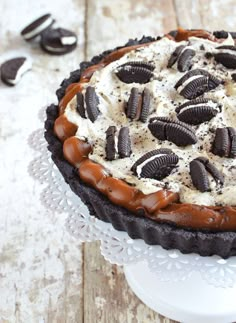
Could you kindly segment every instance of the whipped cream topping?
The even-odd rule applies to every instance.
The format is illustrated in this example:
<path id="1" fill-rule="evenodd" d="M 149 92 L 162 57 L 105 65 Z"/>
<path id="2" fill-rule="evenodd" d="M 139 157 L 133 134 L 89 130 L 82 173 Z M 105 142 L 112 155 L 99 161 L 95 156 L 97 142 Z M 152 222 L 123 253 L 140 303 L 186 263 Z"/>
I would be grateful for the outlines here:
<path id="1" fill-rule="evenodd" d="M 68 104 L 65 111 L 67 119 L 78 126 L 77 136 L 81 139 L 87 139 L 93 146 L 93 152 L 89 155 L 90 159 L 103 165 L 112 176 L 123 180 L 147 194 L 166 188 L 179 193 L 181 202 L 203 205 L 236 205 L 236 184 L 236 159 L 222 158 L 211 153 L 211 146 L 214 139 L 216 128 L 230 126 L 236 128 L 236 93 L 231 77 L 232 71 L 215 62 L 213 58 L 209 60 L 205 58 L 205 52 L 213 52 L 219 44 L 209 40 L 192 37 L 187 41 L 177 43 L 165 37 L 160 40 L 142 48 L 131 51 L 118 60 L 95 72 L 86 86 L 94 86 L 99 99 L 99 109 L 101 113 L 94 123 L 87 119 L 81 118 L 76 111 L 76 95 Z M 181 44 L 186 45 L 195 50 L 196 54 L 192 60 L 193 64 L 192 69 L 201 68 L 206 70 L 213 75 L 225 81 L 225 85 L 220 85 L 212 91 L 206 93 L 202 96 L 222 104 L 222 110 L 210 121 L 194 127 L 198 140 L 197 144 L 184 147 L 179 147 L 168 141 L 161 141 L 153 137 L 148 128 L 148 123 L 128 119 L 124 111 L 124 104 L 128 101 L 132 87 L 137 87 L 141 91 L 146 87 L 151 91 L 150 118 L 156 116 L 168 117 L 175 119 L 176 115 L 175 109 L 178 105 L 188 101 L 175 90 L 174 85 L 185 73 L 179 72 L 175 66 L 167 68 L 168 61 L 175 48 Z M 179 158 L 178 167 L 168 176 L 161 181 L 148 178 L 139 178 L 131 172 L 132 165 L 142 156 L 151 150 L 169 147 Z M 189 163 L 195 158 L 202 156 L 208 158 L 223 174 L 226 180 L 222 188 L 209 174 L 211 192 L 201 193 L 193 186 L 189 172 Z M 129 127 L 132 145 L 132 153 L 130 157 L 109 161 L 105 159 L 106 131 L 109 126 L 116 126 L 118 130 L 125 125 Z M 148 84 L 126 84 L 119 80 L 115 73 L 120 65 L 130 61 L 138 61 L 151 62 L 155 65 L 154 76 Z M 230 36 L 220 45 L 235 45 L 233 40 Z"/>

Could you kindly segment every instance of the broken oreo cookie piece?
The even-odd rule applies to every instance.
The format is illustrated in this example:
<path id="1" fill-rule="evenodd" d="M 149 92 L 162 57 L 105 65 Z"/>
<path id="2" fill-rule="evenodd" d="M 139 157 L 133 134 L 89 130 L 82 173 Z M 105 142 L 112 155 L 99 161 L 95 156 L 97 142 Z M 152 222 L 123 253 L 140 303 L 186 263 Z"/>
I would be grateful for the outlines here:
<path id="1" fill-rule="evenodd" d="M 117 68 L 116 76 L 123 82 L 128 84 L 131 83 L 136 83 L 143 84 L 149 82 L 150 80 L 153 76 L 153 71 L 155 67 L 153 64 L 140 61 L 134 62 L 136 61 L 132 61 L 121 65 Z"/>
<path id="2" fill-rule="evenodd" d="M 193 184 L 199 191 L 204 192 L 210 191 L 210 185 L 208 175 L 208 173 L 213 177 L 217 184 L 223 185 L 224 181 L 224 179 L 223 175 L 207 158 L 203 157 L 200 157 L 195 159 L 190 162 L 190 174 Z"/>
<path id="3" fill-rule="evenodd" d="M 155 118 L 151 118 L 148 127 L 151 132 L 153 136 L 160 140 L 167 140 L 174 143 L 178 146 L 185 146 L 194 144 L 197 142 L 197 138 L 195 134 L 193 129 L 190 126 L 183 122 L 176 120 L 172 120 L 168 118 L 164 117 L 153 117 Z"/>
<path id="4" fill-rule="evenodd" d="M 77 113 L 83 118 L 87 118 L 88 117 L 92 122 L 96 121 L 97 118 L 100 113 L 100 111 L 98 107 L 99 101 L 99 99 L 95 91 L 95 87 L 88 86 L 85 91 L 85 95 L 83 96 L 82 92 L 77 93 L 76 98 L 77 101 L 76 108 Z"/>
<path id="5" fill-rule="evenodd" d="M 8 85 L 15 85 L 19 82 L 23 75 L 24 74 L 31 69 L 31 64 L 27 58 L 23 57 L 17 57 L 19 58 L 14 58 L 9 60 L 5 62 L 1 65 L 1 78 L 4 83 Z"/>
<path id="6" fill-rule="evenodd" d="M 221 106 L 215 102 L 212 101 L 212 100 L 201 98 L 197 99 L 196 99 L 189 101 L 188 101 L 183 104 L 182 104 L 176 108 L 177 116 L 179 120 L 189 124 L 196 125 L 198 125 L 204 122 L 209 121 L 221 110 Z"/>
<path id="7" fill-rule="evenodd" d="M 230 127 L 225 127 L 227 128 L 217 128 L 216 131 L 215 138 L 212 147 L 212 153 L 221 157 L 234 158 L 236 158 L 236 131 L 234 128 Z"/>
<path id="8" fill-rule="evenodd" d="M 50 54 L 57 55 L 61 55 L 69 53 L 75 49 L 77 45 L 77 37 L 75 33 L 71 31 L 62 28 L 59 28 L 55 29 L 50 29 L 43 33 L 42 35 L 40 44 L 43 50 Z"/>
<path id="9" fill-rule="evenodd" d="M 139 93 L 139 91 L 137 88 L 133 88 L 132 87 L 130 96 L 126 106 L 126 111 L 125 111 L 128 118 L 132 120 L 139 120 L 142 122 L 146 122 L 149 113 L 150 107 L 150 91 L 146 88 L 141 92 L 143 93 Z"/>
<path id="10" fill-rule="evenodd" d="M 167 68 L 168 66 L 168 68 L 172 67 L 177 61 L 177 67 L 180 72 L 184 72 L 189 70 L 192 66 L 192 58 L 195 56 L 196 52 L 192 49 L 186 46 L 182 45 L 179 45 L 172 54 L 168 62 Z"/>
<path id="11" fill-rule="evenodd" d="M 171 151 L 173 150 L 162 148 L 164 149 L 159 149 L 151 151 L 147 153 L 137 160 L 131 169 L 135 175 L 139 177 L 150 178 L 158 180 L 161 180 L 168 176 L 177 165 L 179 160 L 178 156 Z"/>
<path id="12" fill-rule="evenodd" d="M 21 31 L 21 35 L 22 35 L 24 39 L 28 41 L 33 39 L 44 32 L 49 28 L 52 26 L 55 21 L 52 17 L 51 14 L 45 14 L 34 21 L 27 26 Z"/>
<path id="13" fill-rule="evenodd" d="M 106 153 L 106 159 L 110 161 L 115 160 L 118 156 L 118 154 L 120 158 L 125 158 L 130 156 L 132 151 L 131 150 L 131 141 L 128 127 L 122 127 L 120 130 L 117 139 L 117 129 L 115 126 L 111 126 L 107 129 L 106 134 L 106 145 L 105 149 Z"/>
<path id="14" fill-rule="evenodd" d="M 181 95 L 188 99 L 194 99 L 203 94 L 215 88 L 223 82 L 205 70 L 201 69 L 196 69 L 188 72 L 176 83 L 175 88 L 179 93 Z"/>

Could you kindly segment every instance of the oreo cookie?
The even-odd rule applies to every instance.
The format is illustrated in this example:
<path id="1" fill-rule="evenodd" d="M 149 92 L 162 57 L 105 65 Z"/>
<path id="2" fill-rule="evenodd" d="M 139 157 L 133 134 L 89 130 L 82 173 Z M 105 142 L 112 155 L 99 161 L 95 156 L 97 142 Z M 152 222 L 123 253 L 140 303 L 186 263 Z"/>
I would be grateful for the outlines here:
<path id="1" fill-rule="evenodd" d="M 21 32 L 21 34 L 26 41 L 29 41 L 33 39 L 44 32 L 52 26 L 55 21 L 52 17 L 51 14 L 45 14 L 34 21 L 24 28 Z"/>
<path id="2" fill-rule="evenodd" d="M 106 134 L 106 145 L 105 149 L 106 155 L 106 159 L 110 161 L 115 159 L 116 157 L 117 150 L 116 147 L 116 140 L 115 136 L 117 131 L 117 129 L 115 126 L 111 126 L 107 129 Z"/>
<path id="3" fill-rule="evenodd" d="M 229 157 L 232 158 L 236 158 L 236 129 L 232 127 L 228 127 L 228 132 L 230 139 L 230 152 Z"/>
<path id="4" fill-rule="evenodd" d="M 203 94 L 213 89 L 214 89 L 221 84 L 223 82 L 205 70 L 201 69 L 196 69 L 188 72 L 176 83 L 175 88 L 179 93 L 181 95 L 190 100 L 194 99 Z"/>
<path id="5" fill-rule="evenodd" d="M 179 45 L 172 54 L 168 62 L 167 68 L 168 66 L 168 68 L 172 67 L 177 61 L 177 67 L 180 72 L 184 72 L 188 70 L 192 67 L 192 58 L 195 56 L 196 52 L 192 49 L 186 46 L 182 45 Z"/>
<path id="6" fill-rule="evenodd" d="M 137 88 L 133 88 L 132 87 L 130 96 L 126 106 L 126 110 L 125 110 L 127 117 L 131 119 L 132 120 L 139 120 L 142 122 L 146 122 L 149 114 L 150 106 L 150 91 L 146 88 L 140 93 L 138 89 Z"/>
<path id="7" fill-rule="evenodd" d="M 236 158 L 236 131 L 234 128 L 230 127 L 225 127 L 227 128 L 217 128 L 216 131 L 215 138 L 212 147 L 212 153 L 221 157 L 234 158 Z"/>
<path id="8" fill-rule="evenodd" d="M 157 149 L 159 150 L 154 150 L 147 153 L 137 160 L 131 169 L 135 175 L 139 177 L 150 178 L 158 180 L 162 180 L 170 174 L 174 168 L 176 168 L 179 160 L 178 156 L 169 149 Z"/>
<path id="9" fill-rule="evenodd" d="M 195 159 L 203 163 L 207 171 L 214 179 L 218 184 L 223 185 L 224 183 L 224 177 L 223 175 L 206 157 L 199 157 Z"/>
<path id="10" fill-rule="evenodd" d="M 122 158 L 128 157 L 130 156 L 132 151 L 131 150 L 131 141 L 129 133 L 129 128 L 127 127 L 122 127 L 119 132 L 118 139 L 118 153 L 121 159 Z"/>
<path id="11" fill-rule="evenodd" d="M 90 86 L 89 85 L 86 89 L 85 96 L 86 110 L 88 118 L 93 122 L 95 121 L 100 113 L 99 109 L 98 108 L 99 100 L 97 94 L 96 96 L 95 88 Z"/>
<path id="12" fill-rule="evenodd" d="M 231 76 L 232 79 L 235 83 L 236 81 L 236 73 L 232 73 Z"/>
<path id="13" fill-rule="evenodd" d="M 193 129 L 185 123 L 177 120 L 172 120 L 168 118 L 164 117 L 154 117 L 156 118 L 151 118 L 148 127 L 151 132 L 153 136 L 160 140 L 167 140 L 174 143 L 178 146 L 185 146 L 194 144 L 197 142 L 197 138 Z"/>
<path id="14" fill-rule="evenodd" d="M 224 39 L 228 38 L 229 34 L 231 35 L 233 39 L 236 39 L 236 32 L 230 32 L 222 30 L 220 31 L 214 31 L 213 34 L 216 38 L 223 39 Z"/>
<path id="15" fill-rule="evenodd" d="M 42 35 L 40 44 L 42 49 L 48 53 L 54 55 L 61 55 L 69 53 L 75 49 L 77 45 L 77 37 L 75 33 L 71 31 L 62 28 L 59 28 L 55 29 L 50 29 L 43 33 Z"/>
<path id="16" fill-rule="evenodd" d="M 203 157 L 200 157 L 195 159 L 190 162 L 190 174 L 193 184 L 199 191 L 204 192 L 210 191 L 210 185 L 208 175 L 208 173 L 213 177 L 217 184 L 223 185 L 224 181 L 224 179 L 223 175 L 207 158 Z"/>
<path id="17" fill-rule="evenodd" d="M 84 97 L 82 93 L 80 92 L 78 92 L 76 96 L 77 103 L 76 105 L 76 109 L 79 114 L 82 118 L 86 118 L 86 115 L 84 103 Z"/>
<path id="18" fill-rule="evenodd" d="M 198 125 L 204 122 L 209 121 L 220 112 L 221 108 L 221 106 L 215 102 L 211 100 L 210 100 L 202 98 L 185 102 L 176 108 L 177 116 L 179 120 L 189 124 L 196 125 Z"/>
<path id="19" fill-rule="evenodd" d="M 220 63 L 227 68 L 234 69 L 236 68 L 236 46 L 228 45 L 222 45 L 224 46 L 219 46 L 215 49 L 219 52 L 212 54 L 217 62 Z"/>
<path id="20" fill-rule="evenodd" d="M 27 58 L 23 57 L 17 57 L 19 58 L 14 58 L 9 60 L 5 62 L 1 65 L 1 78 L 4 83 L 8 85 L 16 85 L 21 79 L 23 75 L 24 74 L 31 69 L 31 64 Z"/>
<path id="21" fill-rule="evenodd" d="M 177 47 L 176 48 L 172 54 L 171 55 L 168 61 L 167 68 L 171 68 L 177 61 L 184 48 L 186 47 L 185 45 L 181 45 Z"/>
<path id="22" fill-rule="evenodd" d="M 204 166 L 199 160 L 194 160 L 190 162 L 190 174 L 192 181 L 193 185 L 201 192 L 205 192 L 210 191 L 210 186 L 208 176 L 208 174 L 205 167 Z"/>
<path id="23" fill-rule="evenodd" d="M 128 84 L 131 83 L 136 83 L 143 84 L 148 83 L 153 76 L 153 71 L 155 67 L 153 64 L 144 62 L 137 61 L 137 62 L 132 61 L 121 65 L 117 68 L 116 74 L 119 79 L 123 82 Z"/>
<path id="24" fill-rule="evenodd" d="M 93 122 L 95 122 L 97 118 L 100 113 L 100 111 L 98 107 L 99 101 L 99 99 L 95 91 L 95 87 L 88 86 L 85 91 L 85 95 L 84 95 L 80 92 L 79 91 L 76 95 L 77 104 L 76 102 L 76 110 L 79 115 L 83 118 L 88 118 Z"/>
<path id="25" fill-rule="evenodd" d="M 130 156 L 132 152 L 131 147 L 131 141 L 128 127 L 122 127 L 119 132 L 120 133 L 117 133 L 117 129 L 115 126 L 111 126 L 107 129 L 106 134 L 106 145 L 105 149 L 106 155 L 106 159 L 110 161 L 114 160 L 119 157 L 120 158 L 125 158 Z"/>

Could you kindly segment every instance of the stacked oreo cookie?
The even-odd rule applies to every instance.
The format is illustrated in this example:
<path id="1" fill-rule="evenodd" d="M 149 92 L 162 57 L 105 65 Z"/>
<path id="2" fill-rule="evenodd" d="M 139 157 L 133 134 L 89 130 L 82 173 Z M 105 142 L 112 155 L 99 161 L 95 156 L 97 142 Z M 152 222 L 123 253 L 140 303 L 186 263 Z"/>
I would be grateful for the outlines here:
<path id="1" fill-rule="evenodd" d="M 77 42 L 77 37 L 75 33 L 69 30 L 62 28 L 52 28 L 55 21 L 51 14 L 45 14 L 34 21 L 24 28 L 21 32 L 22 37 L 27 41 L 31 41 L 40 37 L 40 45 L 43 50 L 50 54 L 56 55 L 60 55 L 68 53 L 72 51 L 76 48 Z"/>
<path id="2" fill-rule="evenodd" d="M 75 49 L 77 45 L 77 37 L 75 33 L 69 30 L 61 28 L 52 28 L 55 21 L 51 14 L 45 14 L 34 21 L 25 27 L 21 32 L 22 37 L 27 41 L 30 42 L 30 41 L 40 39 L 40 45 L 43 50 L 48 53 L 54 55 L 60 55 L 69 53 Z M 1 66 L 1 80 L 6 84 L 12 86 L 16 85 L 21 79 L 24 74 L 31 69 L 32 65 L 30 60 L 26 57 L 15 57 L 4 62 Z"/>

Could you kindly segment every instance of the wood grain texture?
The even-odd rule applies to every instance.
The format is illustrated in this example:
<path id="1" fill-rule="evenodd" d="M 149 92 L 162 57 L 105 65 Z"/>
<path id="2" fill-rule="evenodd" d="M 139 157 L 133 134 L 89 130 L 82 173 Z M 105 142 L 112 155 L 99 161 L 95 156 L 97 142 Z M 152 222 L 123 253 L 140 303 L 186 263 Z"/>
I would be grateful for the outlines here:
<path id="1" fill-rule="evenodd" d="M 93 0 L 87 0 L 87 7 L 87 56 L 88 58 L 106 49 L 113 48 L 118 45 L 124 44 L 130 38 L 140 38 L 144 35 L 157 36 L 171 30 L 176 28 L 176 19 L 173 4 L 171 0 L 161 0 L 157 1 L 149 0 L 131 0 L 127 1 L 119 0 L 112 1 L 108 0 L 97 1 Z"/>
<path id="2" fill-rule="evenodd" d="M 236 31 L 236 23 L 234 18 L 236 13 L 236 8 L 234 0 L 226 0 L 222 1 L 210 0 L 191 0 L 187 1 L 179 0 L 174 0 L 174 6 L 175 6 L 178 24 L 180 27 L 187 28 L 201 28 L 214 31 L 215 30 L 221 30 Z"/>
<path id="3" fill-rule="evenodd" d="M 62 214 L 46 210 L 40 201 L 40 194 L 43 188 L 39 183 L 30 177 L 27 170 L 29 163 L 40 154 L 34 152 L 29 146 L 27 140 L 30 134 L 38 128 L 43 128 L 43 123 L 38 120 L 39 109 L 55 101 L 55 90 L 64 78 L 84 59 L 83 52 L 84 0 L 68 0 L 65 7 L 65 0 L 52 1 L 44 0 L 33 1 L 1 0 L 0 5 L 1 18 L 0 23 L 0 64 L 7 59 L 22 55 L 30 58 L 33 64 L 32 71 L 25 74 L 21 81 L 14 87 L 9 87 L 0 82 L 0 145 L 1 149 L 0 164 L 0 219 L 0 322 L 11 323 L 34 323 L 43 322 L 47 323 L 82 322 L 83 315 L 82 304 L 82 291 L 81 286 L 82 260 L 79 242 L 74 240 L 65 230 L 66 213 Z M 30 43 L 24 41 L 20 34 L 22 28 L 36 18 L 50 11 L 57 21 L 58 25 L 74 30 L 79 35 L 79 46 L 74 52 L 64 56 L 57 57 L 46 54 L 41 50 L 38 41 Z M 66 7 L 66 15 L 62 9 Z"/>
<path id="4" fill-rule="evenodd" d="M 105 50 L 125 43 L 130 38 L 140 38 L 145 35 L 157 36 L 176 28 L 177 24 L 173 3 L 169 0 L 154 1 L 150 0 L 133 0 L 127 1 L 117 0 L 113 1 L 107 0 L 98 1 L 92 0 L 87 0 L 87 12 L 86 23 L 87 29 L 85 33 L 87 38 L 86 51 L 86 56 L 88 59 L 97 54 Z M 150 309 L 139 300 L 133 293 L 127 284 L 122 268 L 106 262 L 100 254 L 99 243 L 85 243 L 84 250 L 84 322 L 89 323 L 99 322 L 100 323 L 144 323 L 162 322 L 168 323 L 174 322 L 159 315 Z"/>
<path id="5" fill-rule="evenodd" d="M 85 257 L 84 266 L 84 322 L 89 323 L 99 322 L 100 323 L 155 323 L 169 323 L 174 322 L 154 312 L 141 302 L 133 293 L 129 287 L 125 279 L 122 268 L 118 266 L 112 265 L 103 258 L 100 253 L 99 241 L 95 243 L 85 243 L 84 250 Z"/>

